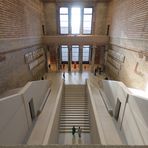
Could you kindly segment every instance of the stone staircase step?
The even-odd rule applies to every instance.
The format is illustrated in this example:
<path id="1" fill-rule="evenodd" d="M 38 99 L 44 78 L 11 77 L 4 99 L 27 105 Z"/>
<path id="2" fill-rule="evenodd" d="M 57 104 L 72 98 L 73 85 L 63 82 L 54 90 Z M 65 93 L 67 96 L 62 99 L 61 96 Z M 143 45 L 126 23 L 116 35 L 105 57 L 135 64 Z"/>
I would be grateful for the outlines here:
<path id="1" fill-rule="evenodd" d="M 71 119 L 75 119 L 75 118 L 79 120 L 80 119 L 89 119 L 89 117 L 87 116 L 60 116 L 60 118 L 64 119 L 68 119 L 66 118 L 70 119 L 73 118 Z"/>
<path id="2" fill-rule="evenodd" d="M 85 105 L 78 106 L 74 105 L 76 106 L 72 105 L 74 106 L 70 105 L 72 106 L 68 105 L 62 105 L 62 109 L 68 108 L 72 109 L 76 108 L 76 109 L 80 108 L 78 109 L 87 109 L 87 106 Z"/>
<path id="3" fill-rule="evenodd" d="M 72 132 L 72 128 L 74 125 L 77 129 L 79 125 L 80 126 L 82 130 L 82 133 L 90 133 L 90 125 L 89 121 L 88 106 L 88 101 L 86 98 L 85 85 L 65 85 L 65 90 L 64 96 L 65 96 L 62 102 L 63 102 L 61 108 L 60 119 L 59 132 L 62 133 L 70 133 Z"/>
<path id="4" fill-rule="evenodd" d="M 72 132 L 72 127 L 60 127 L 60 130 L 71 130 Z M 82 131 L 85 130 L 90 130 L 90 127 L 81 127 Z"/>
<path id="5" fill-rule="evenodd" d="M 65 113 L 67 114 L 63 113 L 65 114 L 61 113 L 60 116 L 88 116 L 88 113 L 80 113 L 82 114 L 76 113 Z"/>
<path id="6" fill-rule="evenodd" d="M 72 133 L 72 131 L 70 130 L 59 130 L 60 133 Z M 83 130 L 82 133 L 90 133 L 90 130 Z"/>
<path id="7" fill-rule="evenodd" d="M 89 123 L 89 118 L 87 119 L 79 119 L 67 118 L 66 119 L 64 118 L 61 119 L 60 117 L 60 124 L 62 122 L 66 122 L 73 121 L 74 123 L 78 121 L 79 122 L 87 122 L 88 121 Z"/>
<path id="8" fill-rule="evenodd" d="M 80 124 L 75 123 L 77 124 L 71 123 L 68 124 L 68 123 L 65 124 L 60 124 L 60 127 L 71 127 L 72 129 L 73 126 L 77 127 L 81 126 L 79 127 L 89 127 L 90 129 L 90 125 L 89 124 L 79 123 Z"/>

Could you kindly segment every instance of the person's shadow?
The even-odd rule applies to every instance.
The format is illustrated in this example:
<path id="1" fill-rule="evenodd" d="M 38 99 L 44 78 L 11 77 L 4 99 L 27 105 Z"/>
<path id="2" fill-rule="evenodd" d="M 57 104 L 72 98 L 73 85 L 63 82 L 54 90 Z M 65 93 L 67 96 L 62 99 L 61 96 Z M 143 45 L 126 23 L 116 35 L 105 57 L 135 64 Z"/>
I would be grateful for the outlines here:
<path id="1" fill-rule="evenodd" d="M 75 134 L 72 138 L 72 144 L 76 144 L 76 141 Z"/>
<path id="2" fill-rule="evenodd" d="M 82 144 L 82 141 L 80 137 L 78 140 L 78 144 Z"/>

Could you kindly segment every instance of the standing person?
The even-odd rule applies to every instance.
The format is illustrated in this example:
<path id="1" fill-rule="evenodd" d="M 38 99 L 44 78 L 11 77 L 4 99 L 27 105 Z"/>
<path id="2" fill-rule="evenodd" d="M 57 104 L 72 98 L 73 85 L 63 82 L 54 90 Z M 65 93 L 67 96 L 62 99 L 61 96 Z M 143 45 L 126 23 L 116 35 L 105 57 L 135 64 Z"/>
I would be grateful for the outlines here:
<path id="1" fill-rule="evenodd" d="M 102 69 L 100 65 L 99 68 L 99 73 L 101 76 Z"/>
<path id="2" fill-rule="evenodd" d="M 95 67 L 94 75 L 96 76 L 97 70 Z"/>
<path id="3" fill-rule="evenodd" d="M 63 78 L 65 81 L 65 72 L 63 72 Z"/>
<path id="4" fill-rule="evenodd" d="M 81 134 L 82 130 L 81 131 L 80 125 L 78 129 L 78 134 L 79 138 L 81 138 Z"/>
<path id="5" fill-rule="evenodd" d="M 74 136 L 76 131 L 75 125 L 74 127 L 73 125 L 72 132 L 73 137 Z"/>

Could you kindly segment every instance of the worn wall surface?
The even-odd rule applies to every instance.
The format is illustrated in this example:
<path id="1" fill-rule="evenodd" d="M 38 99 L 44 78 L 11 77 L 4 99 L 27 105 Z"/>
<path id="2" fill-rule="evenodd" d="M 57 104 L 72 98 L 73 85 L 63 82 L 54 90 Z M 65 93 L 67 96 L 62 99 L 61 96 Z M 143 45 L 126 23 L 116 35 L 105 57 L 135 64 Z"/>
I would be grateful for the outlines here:
<path id="1" fill-rule="evenodd" d="M 56 9 L 56 3 L 44 3 L 44 14 L 45 18 L 46 30 L 46 34 L 49 35 L 56 35 L 57 33 L 57 15 L 56 11 L 57 7 Z"/>
<path id="2" fill-rule="evenodd" d="M 148 63 L 147 59 L 148 53 L 148 43 L 147 45 L 148 37 L 148 1 L 144 0 L 112 0 L 110 3 L 109 7 L 107 23 L 110 24 L 110 42 L 109 51 L 111 50 L 115 51 L 115 56 L 110 56 L 111 59 L 107 65 L 108 72 L 113 79 L 121 80 L 122 81 L 129 87 L 144 89 L 146 90 L 148 87 Z M 121 62 L 119 57 L 123 57 L 124 55 L 125 59 L 126 60 L 121 60 Z"/>
<path id="3" fill-rule="evenodd" d="M 25 60 L 24 55 L 30 51 L 34 51 L 42 47 L 42 25 L 44 25 L 43 10 L 43 6 L 41 1 L 39 0 L 1 0 L 0 3 L 0 70 L 0 93 L 12 88 L 19 87 L 23 86 L 28 80 L 35 79 L 37 78 L 36 74 L 40 71 L 40 73 L 43 73 L 44 69 L 44 65 L 37 70 L 36 71 L 33 76 L 32 74 L 28 67 L 28 66 L 25 62 Z"/>
<path id="4" fill-rule="evenodd" d="M 107 22 L 107 15 L 108 3 L 104 2 L 98 2 L 94 8 L 96 9 L 94 9 L 95 11 L 95 15 L 94 22 L 95 20 L 94 30 L 94 34 L 101 35 L 106 35 L 107 27 L 106 20 Z"/>

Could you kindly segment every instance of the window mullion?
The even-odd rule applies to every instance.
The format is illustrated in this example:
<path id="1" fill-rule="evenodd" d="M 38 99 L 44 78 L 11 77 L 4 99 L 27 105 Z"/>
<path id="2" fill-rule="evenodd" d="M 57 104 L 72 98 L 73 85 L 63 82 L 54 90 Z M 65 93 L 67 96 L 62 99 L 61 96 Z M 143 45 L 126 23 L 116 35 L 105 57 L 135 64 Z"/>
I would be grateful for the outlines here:
<path id="1" fill-rule="evenodd" d="M 83 20 L 84 12 L 84 8 L 81 8 L 81 19 L 80 30 L 80 34 L 83 34 Z"/>
<path id="2" fill-rule="evenodd" d="M 69 27 L 69 33 L 67 34 L 71 34 L 71 27 L 72 29 L 71 24 L 71 7 L 69 7 L 68 10 L 68 17 L 69 21 L 68 19 L 69 23 L 68 21 Z"/>

